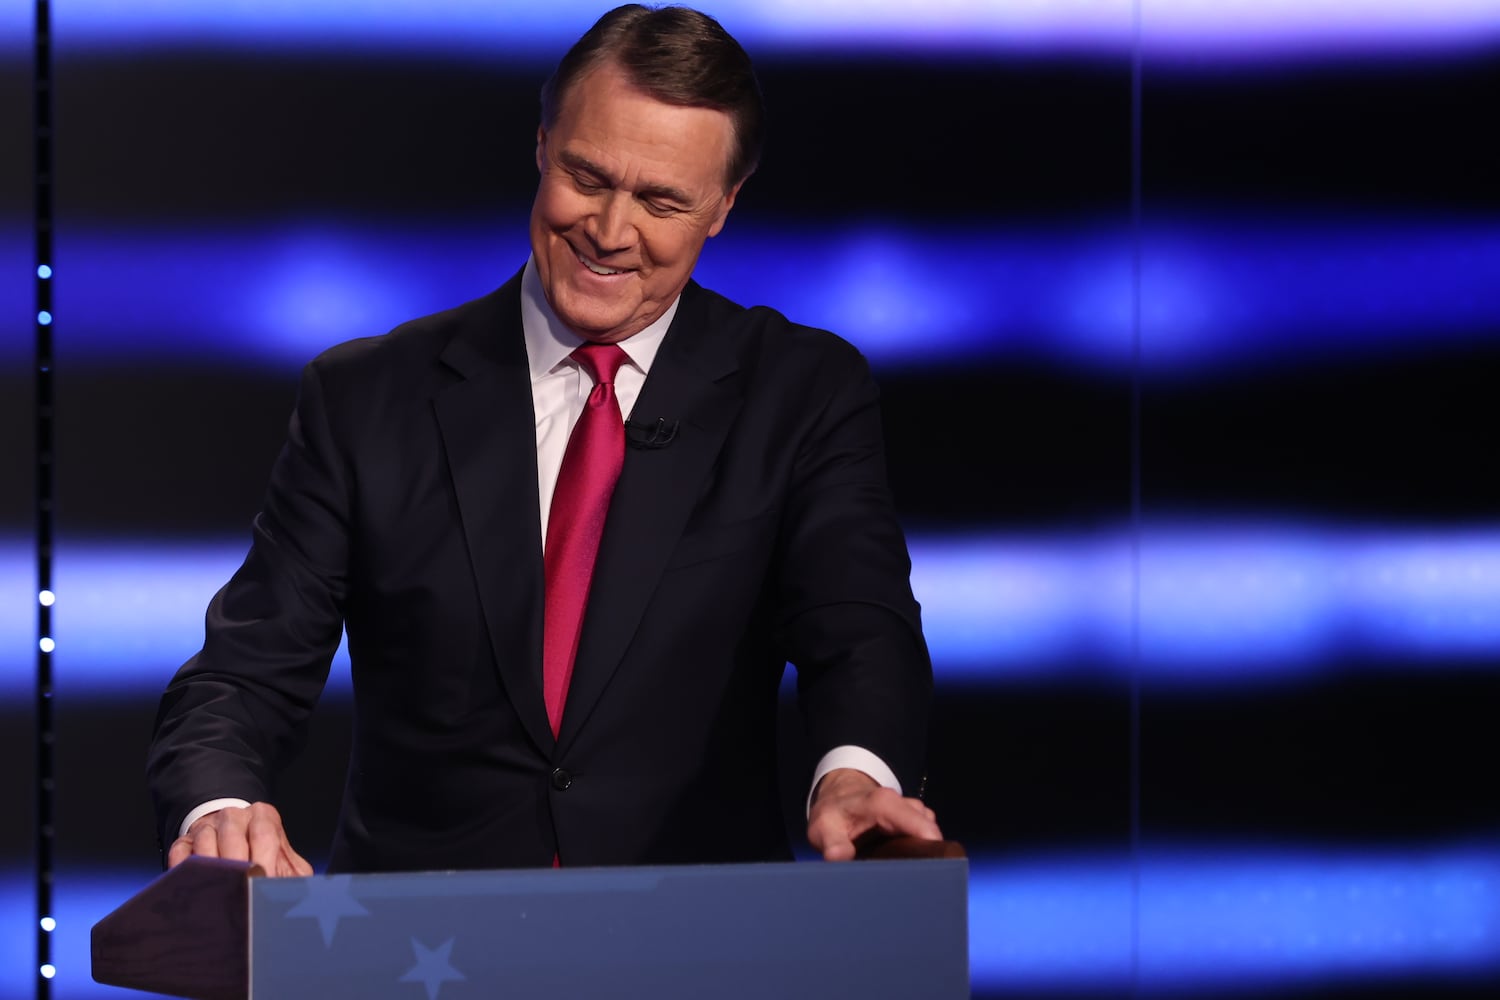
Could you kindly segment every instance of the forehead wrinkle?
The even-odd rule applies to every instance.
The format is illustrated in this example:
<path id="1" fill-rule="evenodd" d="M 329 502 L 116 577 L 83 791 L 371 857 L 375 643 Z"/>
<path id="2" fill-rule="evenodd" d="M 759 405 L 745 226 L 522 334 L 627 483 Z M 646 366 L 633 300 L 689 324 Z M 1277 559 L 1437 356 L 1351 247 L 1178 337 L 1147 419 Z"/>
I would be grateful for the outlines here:
<path id="1" fill-rule="evenodd" d="M 559 152 L 559 159 L 567 166 L 592 173 L 617 187 L 621 180 L 600 164 L 577 152 L 564 149 Z M 686 192 L 670 185 L 647 183 L 636 189 L 637 194 L 674 200 L 686 205 L 692 204 L 693 200 Z"/>

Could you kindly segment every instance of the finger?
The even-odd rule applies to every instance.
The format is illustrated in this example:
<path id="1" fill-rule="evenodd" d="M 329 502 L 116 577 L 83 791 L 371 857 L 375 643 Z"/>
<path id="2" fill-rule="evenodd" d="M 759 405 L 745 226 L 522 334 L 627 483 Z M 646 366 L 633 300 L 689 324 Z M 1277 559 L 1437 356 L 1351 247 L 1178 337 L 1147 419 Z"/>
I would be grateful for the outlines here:
<path id="1" fill-rule="evenodd" d="M 935 812 L 920 800 L 915 798 L 906 798 L 901 801 L 923 822 L 931 825 L 932 829 L 936 830 L 938 826 Z"/>
<path id="2" fill-rule="evenodd" d="M 821 836 L 815 839 L 810 835 L 809 841 L 815 849 L 819 851 L 824 860 L 831 861 L 842 861 L 854 859 L 856 852 L 855 845 L 847 835 L 839 833 L 834 833 L 826 836 Z"/>
<path id="3" fill-rule="evenodd" d="M 191 845 L 190 853 L 206 857 L 223 857 L 217 828 L 213 819 L 190 828 L 187 835 Z"/>
<path id="4" fill-rule="evenodd" d="M 293 877 L 302 877 L 314 875 L 313 866 L 287 844 L 283 849 L 282 861 L 286 874 Z"/>
<path id="5" fill-rule="evenodd" d="M 261 867 L 269 875 L 274 876 L 290 874 L 290 867 L 283 864 L 283 852 L 290 849 L 278 814 L 273 808 L 258 802 L 251 809 L 246 834 L 249 861 Z"/>
<path id="6" fill-rule="evenodd" d="M 839 861 L 852 859 L 857 854 L 853 839 L 866 829 L 856 824 L 856 820 L 849 814 L 841 810 L 823 810 L 809 824 L 807 832 L 809 844 L 826 860 Z"/>
<path id="7" fill-rule="evenodd" d="M 249 861 L 249 846 L 245 832 L 248 810 L 230 807 L 213 814 L 212 820 L 201 828 L 199 837 L 195 844 L 195 853 L 205 853 L 197 848 L 205 839 L 213 843 L 214 856 L 237 861 Z"/>
<path id="8" fill-rule="evenodd" d="M 169 849 L 167 859 L 167 868 L 174 867 L 194 854 L 194 847 L 192 837 L 182 836 L 172 842 Z"/>
<path id="9" fill-rule="evenodd" d="M 916 800 L 900 800 L 877 807 L 875 823 L 882 831 L 891 834 L 906 834 L 929 840 L 941 840 L 942 835 L 932 811 L 918 803 L 914 809 L 910 803 Z"/>
<path id="10" fill-rule="evenodd" d="M 907 806 L 920 815 L 930 820 L 935 820 L 935 814 L 933 810 L 925 805 L 922 800 L 912 797 L 907 797 L 900 800 Z"/>

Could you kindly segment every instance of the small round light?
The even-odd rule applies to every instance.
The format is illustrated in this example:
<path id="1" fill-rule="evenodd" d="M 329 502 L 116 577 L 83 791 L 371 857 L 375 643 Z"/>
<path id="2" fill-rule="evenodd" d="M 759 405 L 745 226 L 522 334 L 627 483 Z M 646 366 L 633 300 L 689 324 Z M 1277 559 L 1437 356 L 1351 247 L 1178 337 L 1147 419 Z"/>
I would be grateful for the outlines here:
<path id="1" fill-rule="evenodd" d="M 53 917 L 48 916 L 41 918 L 40 923 L 41 929 L 50 933 L 56 929 L 56 922 Z"/>
<path id="2" fill-rule="evenodd" d="M 52 315 L 50 312 L 43 310 L 38 313 L 37 317 L 38 323 L 45 326 L 51 324 L 53 319 Z"/>
<path id="3" fill-rule="evenodd" d="M 37 271 L 37 276 L 41 279 L 50 279 L 53 273 L 52 269 L 49 265 L 43 264 L 38 266 Z"/>
<path id="4" fill-rule="evenodd" d="M 53 639 L 49 637 L 42 637 L 39 642 L 39 647 L 42 652 L 47 653 L 53 652 L 55 648 L 55 643 Z"/>
<path id="5" fill-rule="evenodd" d="M 53 979 L 56 974 L 56 968 L 50 964 L 45 964 L 40 967 L 40 972 L 43 977 L 49 980 Z"/>
<path id="6" fill-rule="evenodd" d="M 38 594 L 39 603 L 45 607 L 50 607 L 54 605 L 56 600 L 55 593 L 49 590 L 43 590 Z"/>

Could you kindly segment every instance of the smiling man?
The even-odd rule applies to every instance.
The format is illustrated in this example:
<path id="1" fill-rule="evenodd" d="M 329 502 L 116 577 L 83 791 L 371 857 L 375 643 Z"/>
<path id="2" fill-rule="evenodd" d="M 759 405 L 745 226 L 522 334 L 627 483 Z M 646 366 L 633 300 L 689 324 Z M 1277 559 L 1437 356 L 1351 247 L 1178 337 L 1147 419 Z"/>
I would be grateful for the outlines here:
<path id="1" fill-rule="evenodd" d="M 178 671 L 163 696 L 147 767 L 169 865 L 196 853 L 256 861 L 274 875 L 308 874 L 273 803 L 273 780 L 294 749 L 346 630 L 355 696 L 354 742 L 329 869 L 351 871 L 776 860 L 792 857 L 780 805 L 776 731 L 779 678 L 791 662 L 815 763 L 808 776 L 807 839 L 828 860 L 852 858 L 858 838 L 885 833 L 941 838 L 933 813 L 919 800 L 932 673 L 910 584 L 907 550 L 886 484 L 877 394 L 864 359 L 848 343 L 762 307 L 746 309 L 696 285 L 690 277 L 707 240 L 721 231 L 761 152 L 764 110 L 748 56 L 714 19 L 688 8 L 629 5 L 606 13 L 567 54 L 543 90 L 529 261 L 497 291 L 456 308 L 326 352 L 305 368 L 299 400 L 243 565 L 210 604 L 204 648 Z"/>
<path id="2" fill-rule="evenodd" d="M 721 231 L 743 180 L 728 177 L 735 132 L 729 113 L 711 108 L 667 104 L 636 87 L 623 67 L 608 61 L 588 71 L 568 88 L 562 107 L 551 111 L 538 132 L 536 159 L 541 178 L 531 217 L 531 241 L 537 270 L 551 308 L 566 326 L 591 342 L 616 343 L 646 328 L 666 311 L 686 285 L 706 240 Z"/>

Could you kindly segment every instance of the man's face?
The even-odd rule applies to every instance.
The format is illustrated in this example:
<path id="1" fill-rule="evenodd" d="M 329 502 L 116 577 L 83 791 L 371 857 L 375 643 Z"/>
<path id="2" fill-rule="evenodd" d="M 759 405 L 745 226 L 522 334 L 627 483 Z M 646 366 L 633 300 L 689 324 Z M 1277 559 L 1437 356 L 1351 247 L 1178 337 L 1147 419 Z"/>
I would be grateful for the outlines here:
<path id="1" fill-rule="evenodd" d="M 726 191 L 723 183 L 733 141 L 732 121 L 724 111 L 664 104 L 629 85 L 619 69 L 606 63 L 573 83 L 550 130 L 539 128 L 536 158 L 541 177 L 530 220 L 531 247 L 546 297 L 561 321 L 588 341 L 613 344 L 643 329 L 659 318 L 687 283 L 706 239 L 720 232 L 739 187 Z"/>

